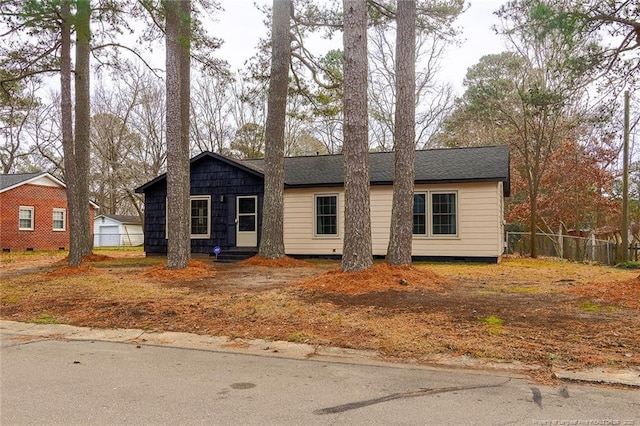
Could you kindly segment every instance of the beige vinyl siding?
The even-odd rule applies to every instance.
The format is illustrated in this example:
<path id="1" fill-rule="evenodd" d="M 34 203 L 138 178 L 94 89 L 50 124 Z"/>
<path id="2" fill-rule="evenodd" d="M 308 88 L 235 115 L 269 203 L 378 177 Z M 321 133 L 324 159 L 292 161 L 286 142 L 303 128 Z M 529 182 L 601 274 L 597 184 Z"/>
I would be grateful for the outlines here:
<path id="1" fill-rule="evenodd" d="M 496 242 L 500 234 L 496 218 L 498 214 L 499 198 L 497 181 L 487 183 L 471 183 L 451 185 L 416 185 L 415 192 L 442 193 L 453 192 L 457 194 L 457 236 L 431 236 L 432 227 L 431 218 L 431 199 L 429 195 L 427 204 L 428 216 L 427 230 L 429 237 L 414 237 L 413 244 L 413 256 L 448 256 L 495 257 L 502 253 L 498 250 Z"/>
<path id="2" fill-rule="evenodd" d="M 285 250 L 287 254 L 314 255 L 327 255 L 342 254 L 344 221 L 344 192 L 342 187 L 335 188 L 286 189 L 284 193 L 284 232 Z M 325 235 L 315 236 L 315 195 L 337 195 L 338 225 L 338 237 Z"/>
<path id="3" fill-rule="evenodd" d="M 416 185 L 415 192 L 427 192 L 427 236 L 415 236 L 413 240 L 413 256 L 449 256 L 494 257 L 502 255 L 502 207 L 501 186 L 498 182 L 438 185 Z M 323 255 L 342 254 L 344 221 L 344 191 L 342 187 L 334 188 L 302 188 L 286 189 L 284 195 L 284 237 L 286 253 L 293 255 Z M 387 249 L 391 216 L 392 186 L 372 186 L 370 195 L 373 251 L 374 255 L 385 255 Z M 431 196 L 432 192 L 443 193 L 455 193 L 457 208 L 457 235 L 432 236 L 431 205 Z M 320 194 L 338 194 L 338 237 L 315 236 L 315 223 L 314 196 Z"/>

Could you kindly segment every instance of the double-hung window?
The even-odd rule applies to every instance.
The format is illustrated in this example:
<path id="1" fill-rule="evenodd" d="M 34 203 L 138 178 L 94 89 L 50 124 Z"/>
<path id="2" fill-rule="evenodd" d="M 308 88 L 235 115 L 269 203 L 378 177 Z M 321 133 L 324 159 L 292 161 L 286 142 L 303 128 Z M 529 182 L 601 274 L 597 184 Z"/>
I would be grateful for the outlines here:
<path id="1" fill-rule="evenodd" d="M 414 193 L 413 212 L 413 234 L 416 235 L 423 235 L 423 236 L 427 234 L 426 230 L 427 216 L 426 205 L 427 193 Z"/>
<path id="2" fill-rule="evenodd" d="M 431 193 L 432 203 L 432 235 L 436 236 L 445 235 L 457 235 L 457 218 L 456 193 Z"/>
<path id="3" fill-rule="evenodd" d="M 61 208 L 53 208 L 53 225 L 52 227 L 54 231 L 65 231 L 66 227 L 66 210 Z"/>
<path id="4" fill-rule="evenodd" d="M 34 207 L 30 206 L 19 206 L 19 230 L 25 230 L 34 231 Z"/>
<path id="5" fill-rule="evenodd" d="M 323 195 L 315 195 L 315 236 L 338 236 L 338 198 L 336 194 Z"/>
<path id="6" fill-rule="evenodd" d="M 211 229 L 211 225 L 210 221 L 211 215 L 211 196 L 207 195 L 200 195 L 196 196 L 190 196 L 190 238 L 195 239 L 205 239 L 210 237 Z M 168 200 L 166 200 L 166 216 L 165 237 L 168 238 L 169 217 L 168 216 Z"/>
<path id="7" fill-rule="evenodd" d="M 414 193 L 413 212 L 413 235 L 425 237 L 456 236 L 458 232 L 457 221 L 457 192 L 418 192 Z"/>
<path id="8" fill-rule="evenodd" d="M 210 234 L 210 208 L 211 196 L 190 196 L 191 214 L 191 238 L 209 238 Z"/>

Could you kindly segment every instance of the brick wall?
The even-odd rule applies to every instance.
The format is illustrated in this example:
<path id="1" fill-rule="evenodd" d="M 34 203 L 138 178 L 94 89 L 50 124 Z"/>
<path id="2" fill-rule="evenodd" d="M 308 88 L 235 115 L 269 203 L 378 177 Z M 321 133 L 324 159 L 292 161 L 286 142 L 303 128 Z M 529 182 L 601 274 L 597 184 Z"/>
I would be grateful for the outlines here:
<path id="1" fill-rule="evenodd" d="M 69 224 L 66 188 L 26 184 L 0 194 L 0 249 L 13 251 L 36 250 L 48 250 L 69 249 Z M 34 230 L 19 230 L 19 206 L 34 207 Z M 65 231 L 53 231 L 53 208 L 58 209 L 65 209 Z M 90 207 L 91 221 L 91 230 L 93 230 L 94 209 Z"/>

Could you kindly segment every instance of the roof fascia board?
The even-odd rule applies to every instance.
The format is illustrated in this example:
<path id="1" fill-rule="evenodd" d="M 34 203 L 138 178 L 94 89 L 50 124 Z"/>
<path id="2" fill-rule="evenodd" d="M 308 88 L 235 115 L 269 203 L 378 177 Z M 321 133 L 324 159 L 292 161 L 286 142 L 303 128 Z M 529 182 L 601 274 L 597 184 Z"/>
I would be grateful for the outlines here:
<path id="1" fill-rule="evenodd" d="M 413 184 L 432 184 L 430 185 L 438 184 L 461 183 L 471 183 L 494 182 L 507 182 L 506 177 L 497 177 L 493 178 L 482 178 L 460 179 L 432 180 L 416 180 Z M 340 187 L 344 186 L 344 182 L 335 182 L 333 183 L 303 184 L 285 184 L 285 188 L 302 188 L 325 187 Z M 372 186 L 392 186 L 394 181 L 373 181 L 369 183 Z"/>

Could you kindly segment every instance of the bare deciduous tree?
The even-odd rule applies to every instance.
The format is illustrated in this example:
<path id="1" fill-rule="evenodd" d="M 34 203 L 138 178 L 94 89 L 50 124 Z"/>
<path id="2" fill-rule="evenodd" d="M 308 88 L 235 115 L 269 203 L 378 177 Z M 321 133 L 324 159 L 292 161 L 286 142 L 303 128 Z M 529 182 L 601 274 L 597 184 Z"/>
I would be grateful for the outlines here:
<path id="1" fill-rule="evenodd" d="M 226 74 L 220 75 L 206 75 L 200 78 L 196 79 L 191 101 L 192 112 L 191 129 L 192 149 L 196 154 L 205 151 L 215 152 L 225 155 L 229 155 L 230 144 L 234 134 L 232 119 L 233 104 L 234 100 L 232 93 L 232 78 Z"/>
<path id="2" fill-rule="evenodd" d="M 102 214 L 129 214 L 138 213 L 137 203 L 130 195 L 131 190 L 143 182 L 140 175 L 144 167 L 140 162 L 138 155 L 142 143 L 142 135 L 132 131 L 132 118 L 143 94 L 142 76 L 135 72 L 128 72 L 123 76 L 117 74 L 110 76 L 118 88 L 114 90 L 107 87 L 102 80 L 98 80 L 92 102 L 93 111 L 92 124 L 92 162 L 94 169 L 92 182 L 93 196 L 98 202 Z"/>
<path id="3" fill-rule="evenodd" d="M 20 86 L 12 96 L 0 96 L 0 140 L 5 140 L 0 146 L 0 171 L 5 174 L 15 172 L 23 167 L 31 152 L 29 141 L 32 125 L 42 106 L 35 93 L 42 87 L 37 80 L 17 82 Z"/>
<path id="4" fill-rule="evenodd" d="M 451 86 L 436 81 L 447 42 L 436 34 L 420 32 L 416 34 L 415 63 L 416 63 L 414 100 L 416 107 L 415 126 L 416 146 L 422 148 L 430 146 L 431 137 L 453 106 L 453 96 Z M 392 151 L 395 120 L 394 110 L 396 103 L 396 73 L 395 68 L 397 43 L 390 39 L 390 26 L 379 26 L 370 30 L 370 47 L 369 109 L 371 148 L 377 151 Z"/>
<path id="5" fill-rule="evenodd" d="M 146 71 L 141 78 L 141 92 L 138 105 L 132 112 L 131 123 L 132 130 L 139 134 L 143 142 L 137 147 L 136 156 L 142 168 L 141 184 L 166 170 L 167 151 L 166 136 L 166 115 L 165 88 L 161 81 Z"/>
<path id="6" fill-rule="evenodd" d="M 230 144 L 231 151 L 230 155 L 241 158 L 262 158 L 264 154 L 264 128 L 266 112 L 266 93 L 261 84 L 251 84 L 251 79 L 240 75 L 234 82 L 232 86 L 232 95 L 235 100 L 233 104 L 232 118 L 235 129 L 234 137 Z"/>

